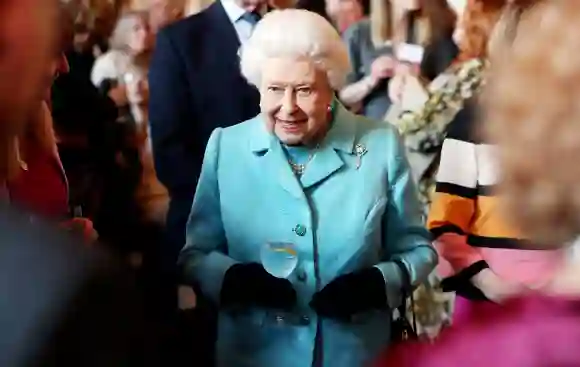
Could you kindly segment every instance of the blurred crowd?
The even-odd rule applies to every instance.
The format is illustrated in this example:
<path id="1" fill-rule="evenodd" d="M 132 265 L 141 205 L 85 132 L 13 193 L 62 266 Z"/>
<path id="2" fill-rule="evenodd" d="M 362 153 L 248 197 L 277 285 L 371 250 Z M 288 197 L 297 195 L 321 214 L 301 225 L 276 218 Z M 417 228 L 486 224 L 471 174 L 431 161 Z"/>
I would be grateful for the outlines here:
<path id="1" fill-rule="evenodd" d="M 0 90 L 0 279 L 0 365 L 157 366 L 289 367 L 424 366 L 580 366 L 580 327 L 578 178 L 574 162 L 579 146 L 576 117 L 580 66 L 576 50 L 580 4 L 575 0 L 222 0 L 211 2 L 178 0 L 104 1 L 65 0 L 7 0 L 0 7 L 0 72 L 3 86 Z"/>

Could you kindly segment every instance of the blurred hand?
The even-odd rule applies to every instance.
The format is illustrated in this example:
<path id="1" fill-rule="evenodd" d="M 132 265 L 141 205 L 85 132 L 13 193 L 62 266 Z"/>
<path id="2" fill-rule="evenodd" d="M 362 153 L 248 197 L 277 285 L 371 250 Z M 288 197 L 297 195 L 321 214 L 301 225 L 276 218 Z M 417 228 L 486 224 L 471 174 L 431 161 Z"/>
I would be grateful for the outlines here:
<path id="1" fill-rule="evenodd" d="M 490 300 L 494 302 L 500 303 L 506 299 L 528 291 L 530 290 L 521 284 L 505 280 L 496 275 L 494 272 L 489 269 L 484 269 L 472 278 L 472 283 L 483 292 L 484 295 Z"/>
<path id="2" fill-rule="evenodd" d="M 390 79 L 388 86 L 388 94 L 390 99 L 393 104 L 401 104 L 403 95 L 405 88 L 407 79 L 407 75 L 402 74 L 398 74 Z"/>
<path id="3" fill-rule="evenodd" d="M 127 89 L 125 85 L 119 85 L 110 89 L 108 95 L 114 102 L 118 107 L 124 106 L 128 104 L 129 100 L 128 101 Z"/>
<path id="4" fill-rule="evenodd" d="M 75 235 L 81 236 L 87 244 L 91 244 L 95 242 L 98 238 L 98 234 L 94 228 L 92 221 L 86 218 L 81 218 L 77 217 L 63 222 L 60 225 L 63 229 Z"/>
<path id="5" fill-rule="evenodd" d="M 126 86 L 126 92 L 128 101 L 132 104 L 139 105 L 148 102 L 149 94 L 149 88 L 147 80 L 141 79 L 137 79 L 131 83 Z"/>
<path id="6" fill-rule="evenodd" d="M 395 68 L 397 64 L 396 60 L 390 56 L 381 56 L 374 60 L 371 66 L 371 76 L 376 82 L 383 79 L 388 78 L 394 75 Z"/>
<path id="7" fill-rule="evenodd" d="M 297 294 L 292 284 L 289 280 L 275 277 L 268 273 L 260 263 L 239 263 L 230 267 L 225 274 L 220 295 L 220 302 L 223 307 L 258 307 L 270 309 L 274 309 L 291 310 L 296 304 Z"/>

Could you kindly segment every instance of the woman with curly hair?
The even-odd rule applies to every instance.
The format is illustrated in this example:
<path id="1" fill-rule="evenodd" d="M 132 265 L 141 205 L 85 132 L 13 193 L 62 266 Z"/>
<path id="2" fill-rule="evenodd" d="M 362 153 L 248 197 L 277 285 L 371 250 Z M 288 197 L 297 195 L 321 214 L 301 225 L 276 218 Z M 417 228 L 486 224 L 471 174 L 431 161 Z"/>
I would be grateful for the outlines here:
<path id="1" fill-rule="evenodd" d="M 492 58 L 493 69 L 485 91 L 485 116 L 484 137 L 497 143 L 497 157 L 504 177 L 498 187 L 503 197 L 498 208 L 510 222 L 533 240 L 535 247 L 548 250 L 557 249 L 567 253 L 566 261 L 541 289 L 505 302 L 502 308 L 489 307 L 461 326 L 449 330 L 438 344 L 433 346 L 411 347 L 413 353 L 393 351 L 388 362 L 401 367 L 482 366 L 512 367 L 580 366 L 580 290 L 580 240 L 580 190 L 578 184 L 580 177 L 580 168 L 572 163 L 580 154 L 580 111 L 576 105 L 580 97 L 580 56 L 577 51 L 580 41 L 575 35 L 580 31 L 580 3 L 576 0 L 547 1 L 543 0 L 521 15 L 511 48 Z"/>

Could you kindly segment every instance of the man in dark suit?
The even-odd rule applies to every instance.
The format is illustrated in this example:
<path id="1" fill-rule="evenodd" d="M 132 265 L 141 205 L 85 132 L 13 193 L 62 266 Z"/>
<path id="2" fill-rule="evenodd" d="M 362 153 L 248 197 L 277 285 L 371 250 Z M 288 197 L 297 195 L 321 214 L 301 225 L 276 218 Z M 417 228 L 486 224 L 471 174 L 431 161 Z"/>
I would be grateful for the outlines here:
<path id="1" fill-rule="evenodd" d="M 168 189 L 171 200 L 167 221 L 169 243 L 163 254 L 168 267 L 174 267 L 179 252 L 185 241 L 185 226 L 191 207 L 206 145 L 212 131 L 218 127 L 227 127 L 253 117 L 259 113 L 259 93 L 240 75 L 238 54 L 240 47 L 249 37 L 265 6 L 265 0 L 218 0 L 204 11 L 168 26 L 158 34 L 149 76 L 150 92 L 150 103 L 149 110 L 154 157 L 158 178 Z"/>
<path id="2" fill-rule="evenodd" d="M 149 76 L 150 96 L 149 114 L 155 165 L 158 178 L 168 189 L 171 201 L 167 218 L 167 242 L 159 255 L 164 275 L 160 281 L 162 290 L 160 297 L 171 323 L 171 317 L 177 305 L 176 276 L 178 254 L 185 242 L 185 229 L 202 164 L 205 148 L 211 132 L 218 127 L 227 127 L 251 118 L 259 113 L 259 94 L 240 74 L 238 50 L 248 39 L 261 14 L 266 10 L 266 0 L 217 0 L 204 11 L 167 26 L 158 33 Z M 189 353 L 178 357 L 182 360 L 195 359 L 191 362 L 201 366 L 211 365 L 215 335 L 215 311 L 198 296 L 196 311 L 177 315 L 184 320 L 177 319 L 178 339 L 170 345 L 176 354 Z"/>

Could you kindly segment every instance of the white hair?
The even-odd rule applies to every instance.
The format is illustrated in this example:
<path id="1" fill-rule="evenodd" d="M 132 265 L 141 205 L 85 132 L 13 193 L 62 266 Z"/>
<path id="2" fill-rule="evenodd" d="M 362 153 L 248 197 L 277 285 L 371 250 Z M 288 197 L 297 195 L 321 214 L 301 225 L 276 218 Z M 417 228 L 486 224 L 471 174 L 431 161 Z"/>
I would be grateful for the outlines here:
<path id="1" fill-rule="evenodd" d="M 318 68 L 326 73 L 330 86 L 335 90 L 340 90 L 344 85 L 348 74 L 351 70 L 347 49 L 340 36 L 330 23 L 318 14 L 304 10 L 296 9 L 285 9 L 270 12 L 257 24 L 251 37 L 241 50 L 241 71 L 243 75 L 250 83 L 259 88 L 261 80 L 262 69 L 268 59 L 278 57 L 307 58 L 316 64 Z"/>

